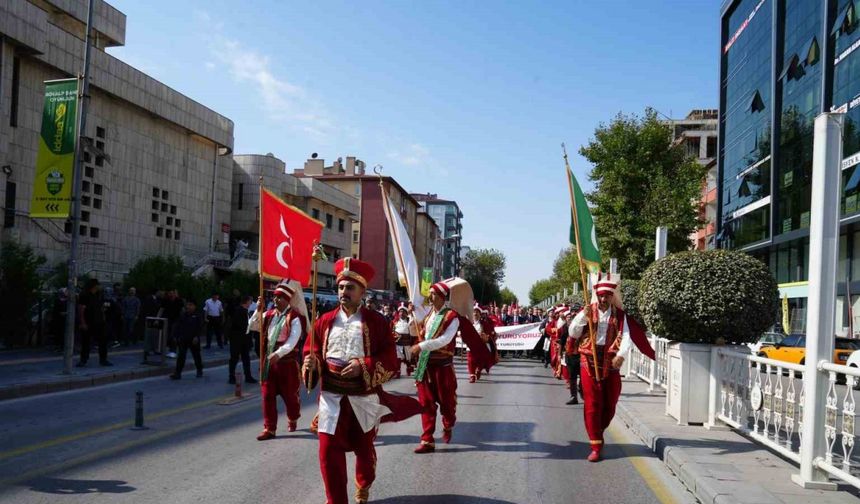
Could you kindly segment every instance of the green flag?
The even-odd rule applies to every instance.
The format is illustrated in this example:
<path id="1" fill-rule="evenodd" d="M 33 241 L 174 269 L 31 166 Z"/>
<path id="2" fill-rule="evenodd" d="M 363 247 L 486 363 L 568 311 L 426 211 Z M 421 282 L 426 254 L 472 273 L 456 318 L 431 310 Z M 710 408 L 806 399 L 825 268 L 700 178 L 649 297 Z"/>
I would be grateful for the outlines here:
<path id="1" fill-rule="evenodd" d="M 566 166 L 571 198 L 571 212 L 570 243 L 577 247 L 579 257 L 590 272 L 600 272 L 601 258 L 593 218 L 584 195 L 569 166 Z M 581 238 L 578 243 L 577 236 Z"/>
<path id="2" fill-rule="evenodd" d="M 74 167 L 74 152 L 76 136 L 77 92 L 77 78 L 46 81 L 41 130 L 36 161 L 36 170 L 30 208 L 30 216 L 34 218 L 69 218 Z"/>

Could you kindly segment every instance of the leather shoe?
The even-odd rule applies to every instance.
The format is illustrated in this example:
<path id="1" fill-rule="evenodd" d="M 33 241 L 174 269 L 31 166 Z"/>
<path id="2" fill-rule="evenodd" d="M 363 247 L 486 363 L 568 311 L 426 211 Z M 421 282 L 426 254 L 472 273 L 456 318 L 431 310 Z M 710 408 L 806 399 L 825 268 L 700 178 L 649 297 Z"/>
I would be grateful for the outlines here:
<path id="1" fill-rule="evenodd" d="M 255 384 L 259 381 L 252 377 L 249 377 L 245 379 L 245 383 L 251 384 Z"/>
<path id="2" fill-rule="evenodd" d="M 469 378 L 469 383 L 475 383 L 476 381 L 476 376 L 474 375 L 470 375 Z"/>
<path id="3" fill-rule="evenodd" d="M 451 440 L 452 434 L 452 429 L 443 429 L 443 432 L 442 439 L 445 444 L 449 444 Z"/>
<path id="4" fill-rule="evenodd" d="M 295 432 L 297 428 L 297 422 L 295 421 L 289 421 L 288 424 L 288 432 Z"/>
<path id="5" fill-rule="evenodd" d="M 435 446 L 431 444 L 429 444 L 421 443 L 414 451 L 414 453 L 419 454 L 431 453 L 435 451 Z"/>
<path id="6" fill-rule="evenodd" d="M 256 438 L 258 441 L 262 441 L 266 440 L 273 439 L 277 436 L 275 433 L 267 430 L 263 430 Z"/>
<path id="7" fill-rule="evenodd" d="M 576 396 L 572 396 L 566 403 L 566 405 L 575 405 L 579 404 L 579 402 Z"/>

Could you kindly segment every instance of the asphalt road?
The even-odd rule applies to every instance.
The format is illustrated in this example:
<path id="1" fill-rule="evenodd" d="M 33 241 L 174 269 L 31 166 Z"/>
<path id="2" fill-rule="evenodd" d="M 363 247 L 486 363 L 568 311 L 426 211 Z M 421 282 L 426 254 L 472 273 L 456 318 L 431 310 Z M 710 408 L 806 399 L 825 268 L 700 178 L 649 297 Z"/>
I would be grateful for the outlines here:
<path id="1" fill-rule="evenodd" d="M 316 438 L 306 430 L 315 410 L 315 397 L 302 393 L 303 410 L 298 432 L 286 434 L 284 422 L 277 439 L 260 443 L 253 438 L 262 429 L 258 389 L 246 390 L 255 396 L 230 406 L 217 404 L 232 393 L 223 368 L 208 369 L 201 380 L 188 373 L 178 383 L 160 378 L 1 402 L 0 412 L 0 503 L 121 503 L 160 502 L 183 503 L 321 503 L 325 501 L 318 465 Z M 604 461 L 594 465 L 584 460 L 589 449 L 580 406 L 564 406 L 568 391 L 539 364 L 527 361 L 507 361 L 494 368 L 491 375 L 477 384 L 466 383 L 464 365 L 457 364 L 459 383 L 458 422 L 451 445 L 438 445 L 435 455 L 413 455 L 420 430 L 420 417 L 382 426 L 377 442 L 377 480 L 371 491 L 372 503 L 469 503 L 478 504 L 587 502 L 593 504 L 695 502 L 671 473 L 619 423 L 612 427 Z M 147 430 L 132 430 L 134 392 L 144 391 Z M 414 395 L 414 382 L 404 378 L 387 385 L 387 390 Z M 353 458 L 349 454 L 349 471 L 353 471 Z"/>

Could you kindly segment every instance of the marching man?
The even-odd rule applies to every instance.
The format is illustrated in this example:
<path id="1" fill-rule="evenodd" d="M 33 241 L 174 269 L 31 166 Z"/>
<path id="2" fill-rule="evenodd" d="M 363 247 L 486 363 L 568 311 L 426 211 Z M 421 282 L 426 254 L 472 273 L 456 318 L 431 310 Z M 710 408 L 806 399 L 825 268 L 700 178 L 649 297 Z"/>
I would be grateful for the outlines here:
<path id="1" fill-rule="evenodd" d="M 473 311 L 474 317 L 473 328 L 494 358 L 492 363 L 495 363 L 495 330 L 492 322 L 487 317 L 487 310 L 476 304 Z M 481 378 L 483 368 L 479 365 L 473 352 L 467 346 L 467 367 L 469 375 L 469 382 L 474 383 Z"/>
<path id="2" fill-rule="evenodd" d="M 274 308 L 263 313 L 264 302 L 262 297 L 258 300 L 257 309 L 249 321 L 250 330 L 259 331 L 263 340 L 263 352 L 261 356 L 261 385 L 264 426 L 263 431 L 257 436 L 257 440 L 261 441 L 276 438 L 277 418 L 277 399 L 280 395 L 286 406 L 289 432 L 295 432 L 301 408 L 299 393 L 300 384 L 299 375 L 299 361 L 302 349 L 296 347 L 307 332 L 307 311 L 299 282 L 285 280 L 277 285 L 274 291 Z M 259 329 L 262 318 L 262 330 Z"/>
<path id="3" fill-rule="evenodd" d="M 397 310 L 396 316 L 392 324 L 393 337 L 394 337 L 397 350 L 397 354 L 400 362 L 406 365 L 407 376 L 410 376 L 413 370 L 413 366 L 411 361 L 408 357 L 408 349 L 417 342 L 417 326 L 413 321 L 413 316 L 409 314 L 409 309 L 405 303 L 401 303 Z M 399 365 L 395 375 L 396 379 L 400 377 L 400 367 Z"/>
<path id="4" fill-rule="evenodd" d="M 391 378 L 400 365 L 388 321 L 379 313 L 363 307 L 361 301 L 375 272 L 370 264 L 352 258 L 342 258 L 335 263 L 339 303 L 339 307 L 323 315 L 314 324 L 312 337 L 307 338 L 302 376 L 309 389 L 315 388 L 318 380 L 321 384 L 318 419 L 319 453 L 320 467 L 328 504 L 348 504 L 346 452 L 355 452 L 356 504 L 368 503 L 370 488 L 376 477 L 376 452 L 373 444 L 380 422 L 403 420 L 420 412 L 422 407 L 413 397 L 389 395 L 380 386 Z"/>
<path id="5" fill-rule="evenodd" d="M 654 360 L 654 352 L 647 340 L 643 330 L 632 318 L 628 318 L 623 310 L 618 288 L 620 280 L 618 274 L 593 275 L 594 294 L 591 305 L 584 308 L 574 319 L 569 328 L 569 335 L 580 342 L 579 350 L 581 357 L 581 377 L 584 406 L 584 419 L 591 446 L 591 452 L 586 460 L 593 462 L 599 462 L 604 441 L 604 433 L 614 416 L 621 389 L 620 369 L 629 350 L 632 341 L 643 354 Z"/>

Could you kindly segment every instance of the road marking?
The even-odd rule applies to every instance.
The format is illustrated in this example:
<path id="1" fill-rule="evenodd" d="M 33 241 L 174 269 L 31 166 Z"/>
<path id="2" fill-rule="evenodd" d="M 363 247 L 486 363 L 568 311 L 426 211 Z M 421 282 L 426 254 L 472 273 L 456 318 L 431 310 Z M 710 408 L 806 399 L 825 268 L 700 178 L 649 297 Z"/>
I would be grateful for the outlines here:
<path id="1" fill-rule="evenodd" d="M 6 451 L 0 452 L 0 461 L 47 448 L 71 442 L 88 437 L 124 428 L 128 428 L 133 425 L 133 421 L 125 421 L 120 423 L 99 427 L 88 431 L 60 437 L 34 444 Z M 153 420 L 177 414 L 211 404 L 215 404 L 225 399 L 225 397 L 220 397 L 215 399 L 209 399 L 196 402 L 175 408 L 157 412 L 146 416 L 147 419 Z M 233 396 L 225 396 L 229 398 Z"/>
<path id="2" fill-rule="evenodd" d="M 627 456 L 630 462 L 660 502 L 664 504 L 675 504 L 679 501 L 674 497 L 674 494 L 666 485 L 663 478 L 650 466 L 649 461 L 653 461 L 651 457 L 644 457 L 634 449 L 630 448 L 630 444 L 642 446 L 642 449 L 647 449 L 637 438 L 633 438 L 625 429 L 616 426 L 611 423 L 607 431 L 612 439 L 622 441 L 619 443 L 615 443 Z"/>
<path id="3" fill-rule="evenodd" d="M 238 408 L 229 410 L 218 415 L 207 416 L 202 420 L 186 424 L 170 429 L 162 431 L 139 431 L 145 433 L 141 438 L 65 461 L 55 465 L 43 467 L 17 476 L 5 479 L 0 479 L 0 488 L 10 486 L 46 475 L 46 474 L 57 473 L 85 463 L 94 461 L 100 458 L 117 454 L 147 443 L 151 443 L 185 431 L 197 429 L 211 423 L 219 421 L 246 410 L 245 408 Z"/>

